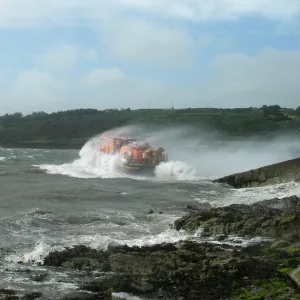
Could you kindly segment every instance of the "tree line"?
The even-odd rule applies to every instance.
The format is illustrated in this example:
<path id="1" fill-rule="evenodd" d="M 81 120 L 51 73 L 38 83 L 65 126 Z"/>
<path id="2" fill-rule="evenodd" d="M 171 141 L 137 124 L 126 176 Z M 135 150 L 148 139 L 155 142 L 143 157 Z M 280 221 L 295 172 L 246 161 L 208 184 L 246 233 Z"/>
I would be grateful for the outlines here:
<path id="1" fill-rule="evenodd" d="M 211 108 L 162 109 L 143 109 L 131 110 L 130 108 L 124 109 L 109 109 L 105 110 L 89 109 L 79 109 L 47 113 L 40 111 L 25 115 L 19 112 L 0 116 L 0 145 L 5 146 L 76 148 L 81 147 L 90 137 L 110 129 L 124 125 L 137 124 L 150 124 L 171 126 L 178 125 L 189 125 L 203 130 L 212 131 L 216 131 L 222 134 L 233 137 L 248 137 L 254 135 L 269 135 L 289 132 L 298 133 L 300 129 L 300 106 L 296 109 L 283 108 L 278 105 L 263 105 L 262 107 L 236 108 L 231 109 Z"/>

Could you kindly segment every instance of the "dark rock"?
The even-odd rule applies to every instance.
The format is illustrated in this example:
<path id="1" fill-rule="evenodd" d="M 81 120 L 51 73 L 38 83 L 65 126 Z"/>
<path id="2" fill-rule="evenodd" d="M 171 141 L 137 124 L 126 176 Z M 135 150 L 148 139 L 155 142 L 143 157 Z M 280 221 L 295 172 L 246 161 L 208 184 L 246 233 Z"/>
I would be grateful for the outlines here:
<path id="1" fill-rule="evenodd" d="M 215 237 L 217 241 L 223 241 L 228 238 L 228 236 L 224 234 L 217 234 L 219 235 L 215 235 L 217 236 Z"/>
<path id="2" fill-rule="evenodd" d="M 291 209 L 296 208 L 300 203 L 300 199 L 296 196 L 294 195 L 292 196 L 280 198 L 276 198 L 260 201 L 253 204 L 253 207 L 268 207 L 278 209 L 283 211 L 287 211 Z"/>
<path id="3" fill-rule="evenodd" d="M 154 214 L 154 210 L 152 209 L 150 209 L 148 213 L 149 214 Z"/>
<path id="4" fill-rule="evenodd" d="M 16 293 L 16 291 L 9 289 L 0 289 L 0 295 L 15 295 Z"/>
<path id="5" fill-rule="evenodd" d="M 42 297 L 42 293 L 38 292 L 34 292 L 21 296 L 17 296 L 17 292 L 13 290 L 4 289 L 0 289 L 0 300 L 34 300 Z"/>
<path id="6" fill-rule="evenodd" d="M 46 272 L 39 272 L 35 273 L 32 277 L 32 280 L 37 282 L 41 282 L 45 281 L 46 277 L 47 279 L 48 273 Z"/>
<path id="7" fill-rule="evenodd" d="M 196 211 L 203 210 L 207 210 L 213 207 L 212 206 L 211 204 L 206 202 L 207 203 L 195 203 L 187 205 L 186 204 L 186 209 L 189 210 L 193 210 L 191 211 L 196 210 Z"/>
<path id="8" fill-rule="evenodd" d="M 34 300 L 39 298 L 42 297 L 42 293 L 38 292 L 33 292 L 29 294 L 26 294 L 19 299 L 21 300 Z"/>
<path id="9" fill-rule="evenodd" d="M 84 246 L 68 248 L 60 252 L 52 252 L 45 258 L 45 262 L 49 265 L 72 268 L 79 270 L 94 270 L 99 275 L 93 275 L 82 272 L 86 277 L 82 279 L 81 290 L 90 292 L 89 297 L 104 297 L 110 297 L 113 292 L 125 292 L 153 299 L 168 299 L 203 300 L 232 299 L 235 295 L 240 298 L 233 299 L 252 299 L 257 294 L 265 295 L 263 299 L 280 299 L 285 296 L 296 299 L 296 291 L 288 280 L 286 274 L 286 270 L 295 269 L 300 265 L 300 245 L 299 241 L 300 227 L 300 206 L 298 197 L 294 196 L 281 199 L 274 199 L 258 202 L 251 205 L 232 205 L 225 207 L 195 210 L 175 221 L 173 228 L 178 230 L 183 229 L 193 233 L 201 227 L 204 234 L 214 237 L 220 241 L 231 241 L 236 243 L 240 240 L 229 237 L 229 235 L 242 236 L 249 238 L 260 235 L 272 238 L 263 242 L 252 241 L 247 248 L 240 244 L 234 246 L 227 244 L 215 244 L 207 242 L 198 243 L 193 241 L 180 241 L 176 243 L 166 243 L 143 247 L 111 244 L 106 251 L 97 251 Z M 90 299 L 85 293 L 71 296 L 78 297 L 69 299 Z M 103 274 L 104 269 L 110 272 Z"/>
<path id="10" fill-rule="evenodd" d="M 194 232 L 201 227 L 206 236 L 235 235 L 253 237 L 259 235 L 269 237 L 287 237 L 290 239 L 296 238 L 300 233 L 300 202 L 298 197 L 293 196 L 280 199 L 274 199 L 263 201 L 249 205 L 238 205 L 236 204 L 225 207 L 214 208 L 204 211 L 194 211 L 175 221 L 171 227 L 177 230 L 183 229 L 189 232 Z"/>
<path id="11" fill-rule="evenodd" d="M 273 263 L 257 257 L 253 258 L 242 252 L 226 251 L 235 248 L 228 246 L 225 250 L 220 246 L 208 243 L 200 244 L 190 241 L 173 244 L 174 247 L 145 247 L 145 249 L 134 252 L 132 248 L 128 251 L 124 251 L 124 248 L 119 248 L 120 252 L 113 251 L 109 257 L 110 263 L 113 271 L 120 275 L 112 275 L 92 280 L 81 287 L 82 289 L 96 292 L 109 293 L 110 291 L 131 293 L 140 295 L 145 294 L 155 294 L 156 290 L 156 297 L 160 297 L 168 299 L 168 297 L 183 297 L 185 299 L 217 299 L 221 295 L 229 295 L 237 286 L 241 286 L 243 282 L 243 277 L 247 277 L 251 279 L 258 279 L 269 277 L 277 270 Z"/>
<path id="12" fill-rule="evenodd" d="M 0 300 L 19 300 L 19 298 L 16 294 L 16 291 L 9 289 L 0 289 Z"/>
<path id="13" fill-rule="evenodd" d="M 117 292 L 138 292 L 139 294 L 148 292 L 150 287 L 151 291 L 153 288 L 151 285 L 147 286 L 147 282 L 144 282 L 141 277 L 137 282 L 136 280 L 137 278 L 131 275 L 126 275 L 117 274 L 113 275 L 109 275 L 94 279 L 82 285 L 81 289 L 93 292 L 101 292 L 107 294 L 111 294 L 112 291 Z"/>
<path id="14" fill-rule="evenodd" d="M 284 240 L 278 240 L 272 244 L 271 247 L 271 248 L 276 249 L 285 247 L 289 245 L 289 242 L 288 242 Z"/>
<path id="15" fill-rule="evenodd" d="M 45 265 L 70 268 L 80 270 L 90 271 L 97 270 L 101 270 L 106 271 L 110 270 L 110 266 L 109 266 L 106 253 L 103 251 L 98 251 L 94 250 L 82 245 L 78 246 L 71 248 L 67 248 L 63 251 L 59 251 L 51 252 L 44 260 Z"/>
<path id="16" fill-rule="evenodd" d="M 0 295 L 0 300 L 20 300 L 20 298 L 18 296 L 14 295 Z"/>
<path id="17" fill-rule="evenodd" d="M 110 300 L 112 299 L 111 295 L 107 294 L 95 294 L 84 292 L 73 292 L 63 297 L 61 300 Z"/>
<path id="18" fill-rule="evenodd" d="M 156 250 L 154 251 L 163 250 L 176 250 L 176 246 L 174 244 L 170 243 L 161 243 L 163 244 L 158 244 L 150 246 L 141 246 L 143 247 L 138 246 L 118 245 L 114 244 L 110 244 L 109 243 L 107 252 L 109 256 L 110 255 L 114 253 L 127 253 L 131 252 L 138 253 L 144 253 L 149 251 L 150 250 Z"/>

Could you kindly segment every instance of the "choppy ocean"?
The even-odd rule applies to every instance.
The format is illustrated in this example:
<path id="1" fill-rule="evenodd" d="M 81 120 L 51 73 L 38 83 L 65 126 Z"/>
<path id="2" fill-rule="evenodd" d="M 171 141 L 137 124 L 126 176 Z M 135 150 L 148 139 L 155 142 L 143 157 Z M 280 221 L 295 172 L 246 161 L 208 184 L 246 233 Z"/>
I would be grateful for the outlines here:
<path id="1" fill-rule="evenodd" d="M 188 212 L 187 206 L 205 205 L 222 206 L 234 203 L 251 203 L 265 199 L 290 195 L 299 195 L 300 184 L 291 183 L 261 188 L 235 190 L 212 182 L 213 178 L 300 156 L 300 143 L 292 139 L 279 139 L 266 143 L 256 141 L 228 143 L 186 139 L 176 133 L 164 135 L 160 133 L 159 138 L 169 155 L 169 162 L 158 166 L 153 174 L 125 174 L 119 168 L 120 158 L 96 155 L 89 142 L 80 150 L 0 149 L 0 287 L 23 291 L 41 291 L 46 299 L 56 299 L 58 291 L 61 295 L 76 289 L 81 276 L 75 272 L 43 267 L 43 259 L 52 249 L 61 249 L 65 246 L 84 244 L 97 249 L 105 249 L 111 243 L 134 245 L 152 244 L 190 238 L 185 232 L 178 232 L 169 228 L 170 223 Z M 43 282 L 35 281 L 35 276 L 44 270 L 48 274 Z M 152 210 L 152 214 L 147 213 Z"/>

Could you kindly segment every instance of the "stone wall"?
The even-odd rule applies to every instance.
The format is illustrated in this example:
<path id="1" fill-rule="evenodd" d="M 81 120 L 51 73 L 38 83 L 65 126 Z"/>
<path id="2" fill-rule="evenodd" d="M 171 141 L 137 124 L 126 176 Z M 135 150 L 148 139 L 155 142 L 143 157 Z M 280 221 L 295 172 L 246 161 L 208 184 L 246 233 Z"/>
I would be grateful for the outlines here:
<path id="1" fill-rule="evenodd" d="M 236 188 L 255 187 L 270 185 L 287 182 L 300 180 L 300 157 L 295 159 L 289 160 L 255 169 L 239 173 L 237 173 L 214 180 L 215 182 L 224 183 L 232 186 Z"/>

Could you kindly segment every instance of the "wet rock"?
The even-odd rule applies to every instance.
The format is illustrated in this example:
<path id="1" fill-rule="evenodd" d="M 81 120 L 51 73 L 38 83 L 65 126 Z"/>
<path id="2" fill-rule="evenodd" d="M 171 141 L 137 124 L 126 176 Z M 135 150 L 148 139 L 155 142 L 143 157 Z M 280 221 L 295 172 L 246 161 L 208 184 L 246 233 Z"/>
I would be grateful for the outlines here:
<path id="1" fill-rule="evenodd" d="M 131 293 L 141 295 L 150 293 L 154 290 L 154 286 L 149 282 L 148 282 L 146 277 L 142 275 L 137 276 L 130 274 L 125 275 L 117 274 L 109 275 L 94 279 L 82 285 L 80 289 L 95 292 L 100 292 L 106 295 L 110 294 L 113 292 L 120 292 Z"/>
<path id="2" fill-rule="evenodd" d="M 121 247 L 119 252 L 114 251 L 109 257 L 112 270 L 118 274 L 95 279 L 80 287 L 81 289 L 96 292 L 100 292 L 109 293 L 110 291 L 131 293 L 136 295 L 151 294 L 165 298 L 177 296 L 186 299 L 216 299 L 221 295 L 231 294 L 235 287 L 241 285 L 245 276 L 252 279 L 258 279 L 271 276 L 276 270 L 274 264 L 259 258 L 252 258 L 241 252 L 227 251 L 229 249 L 233 250 L 235 248 L 228 246 L 226 250 L 219 246 L 207 243 L 200 245 L 194 242 L 181 242 L 173 245 L 175 247 L 146 247 L 136 252 L 132 249 L 125 251 Z"/>
<path id="3" fill-rule="evenodd" d="M 185 299 L 226 299 L 246 283 L 258 280 L 270 279 L 277 273 L 277 266 L 275 261 L 265 256 L 263 251 L 259 248 L 255 251 L 241 251 L 240 247 L 227 246 L 208 243 L 199 244 L 192 241 L 182 241 L 177 243 L 140 247 L 114 246 L 106 253 L 113 272 L 98 278 L 88 279 L 79 287 L 83 291 L 89 291 L 98 294 L 70 294 L 67 299 L 95 299 L 83 297 L 101 297 L 98 299 L 110 299 L 112 293 L 122 292 L 162 299 L 177 299 L 181 297 Z M 50 257 L 55 258 L 55 251 Z M 86 255 L 86 251 L 78 253 Z M 75 257 L 69 256 L 70 261 Z M 287 253 L 287 257 L 294 257 Z M 54 258 L 52 261 L 57 262 Z"/>
<path id="4" fill-rule="evenodd" d="M 152 209 L 150 209 L 147 214 L 151 215 L 149 214 L 155 214 L 155 211 Z M 160 214 L 164 213 L 161 211 L 156 212 L 159 214 Z"/>
<path id="5" fill-rule="evenodd" d="M 38 299 L 42 297 L 42 293 L 38 292 L 34 292 L 20 296 L 18 296 L 16 291 L 7 289 L 0 289 L 0 300 L 33 300 Z"/>
<path id="6" fill-rule="evenodd" d="M 69 261 L 63 263 L 62 266 L 68 268 L 90 272 L 91 271 L 98 270 L 107 271 L 111 270 L 109 265 L 106 261 L 93 258 L 83 257 L 78 257 L 80 258 L 75 258 Z"/>
<path id="7" fill-rule="evenodd" d="M 9 289 L 0 289 L 0 295 L 15 295 L 16 293 L 16 291 Z"/>
<path id="8" fill-rule="evenodd" d="M 21 300 L 33 300 L 38 299 L 42 297 L 42 293 L 38 292 L 33 292 L 29 294 L 26 294 L 19 299 Z"/>
<path id="9" fill-rule="evenodd" d="M 152 284 L 146 280 L 142 280 L 139 278 L 138 280 L 134 279 L 130 282 L 130 291 L 136 293 L 141 294 L 145 294 L 150 293 L 155 290 L 154 289 L 154 288 L 153 284 Z"/>
<path id="10" fill-rule="evenodd" d="M 14 295 L 0 295 L 0 300 L 19 300 L 20 298 L 18 296 Z"/>
<path id="11" fill-rule="evenodd" d="M 94 279 L 86 283 L 81 286 L 81 289 L 93 292 L 103 292 L 107 294 L 111 293 L 113 291 L 128 291 L 129 289 L 130 281 L 132 280 L 130 276 L 116 275 L 110 275 L 106 276 Z"/>
<path id="12" fill-rule="evenodd" d="M 131 252 L 140 253 L 147 253 L 148 251 L 155 250 L 155 251 L 162 250 L 176 250 L 176 246 L 174 244 L 170 243 L 165 243 L 157 244 L 149 246 L 145 246 L 139 247 L 141 246 L 136 246 L 120 245 L 111 243 L 108 246 L 107 254 L 110 255 L 114 253 L 127 253 Z"/>
<path id="13" fill-rule="evenodd" d="M 204 211 L 194 211 L 175 221 L 171 227 L 177 230 L 183 229 L 189 232 L 196 232 L 200 227 L 207 236 L 231 235 L 235 235 L 253 237 L 259 235 L 269 237 L 283 237 L 291 239 L 296 238 L 300 233 L 300 202 L 298 197 L 293 196 L 280 199 L 273 199 L 250 205 L 238 205 L 236 204 L 225 207 L 214 208 Z"/>
<path id="14" fill-rule="evenodd" d="M 279 240 L 275 241 L 274 243 L 272 243 L 271 247 L 272 249 L 276 249 L 285 247 L 289 245 L 289 242 L 288 242 L 284 240 Z"/>
<path id="15" fill-rule="evenodd" d="M 211 204 L 206 202 L 207 203 L 195 203 L 187 205 L 185 206 L 186 210 L 192 211 L 207 210 L 213 207 L 212 206 Z"/>
<path id="16" fill-rule="evenodd" d="M 44 261 L 44 265 L 70 268 L 80 270 L 90 271 L 97 270 L 109 271 L 110 269 L 107 258 L 107 256 L 104 251 L 98 251 L 94 250 L 82 245 L 78 246 L 71 248 L 66 248 L 65 250 L 61 251 L 52 252 L 46 257 Z"/>
<path id="17" fill-rule="evenodd" d="M 50 253 L 44 260 L 49 265 L 71 268 L 78 270 L 95 270 L 94 275 L 83 273 L 86 277 L 82 278 L 81 291 L 91 291 L 90 297 L 111 297 L 112 293 L 128 293 L 152 299 L 183 299 L 187 300 L 250 299 L 256 295 L 262 295 L 262 299 L 293 299 L 297 299 L 297 292 L 286 274 L 300 265 L 300 245 L 299 241 L 300 227 L 300 215 L 299 198 L 294 196 L 281 199 L 272 199 L 249 205 L 233 205 L 217 208 L 194 210 L 174 223 L 173 228 L 177 230 L 184 229 L 190 232 L 195 232 L 202 228 L 202 232 L 220 241 L 237 243 L 238 239 L 234 239 L 229 235 L 236 235 L 250 238 L 259 235 L 271 238 L 263 242 L 253 240 L 246 248 L 240 239 L 240 244 L 233 246 L 225 243 L 221 244 L 215 244 L 207 242 L 181 241 L 174 243 L 166 243 L 143 247 L 111 244 L 106 251 L 97 251 L 84 246 L 69 248 L 63 251 Z M 102 273 L 105 268 L 110 273 Z M 84 293 L 81 297 L 89 297 Z"/>
<path id="18" fill-rule="evenodd" d="M 215 239 L 218 241 L 223 241 L 229 238 L 228 237 L 228 236 L 224 234 L 219 234 L 217 235 L 216 235 Z"/>
<path id="19" fill-rule="evenodd" d="M 16 291 L 9 289 L 0 289 L 0 300 L 19 300 L 19 297 L 15 294 L 17 294 Z"/>
<path id="20" fill-rule="evenodd" d="M 280 198 L 275 198 L 261 201 L 257 202 L 252 205 L 254 207 L 266 207 L 275 208 L 283 211 L 287 211 L 291 209 L 296 208 L 300 203 L 300 198 L 294 195 L 292 196 Z"/>
<path id="21" fill-rule="evenodd" d="M 297 293 L 297 289 L 293 286 L 289 286 L 287 282 L 283 278 L 277 277 L 270 280 L 257 281 L 249 286 L 250 287 L 243 288 L 236 292 L 236 295 L 230 299 L 238 300 L 245 299 L 262 299 L 271 300 L 276 299 L 274 300 L 293 299 L 300 299 L 300 295 Z"/>
<path id="22" fill-rule="evenodd" d="M 107 294 L 94 294 L 86 292 L 73 292 L 63 297 L 61 300 L 110 300 L 112 299 L 111 295 Z"/>
<path id="23" fill-rule="evenodd" d="M 46 272 L 39 272 L 35 273 L 32 277 L 32 280 L 37 282 L 41 282 L 45 281 L 48 275 L 48 273 Z"/>

